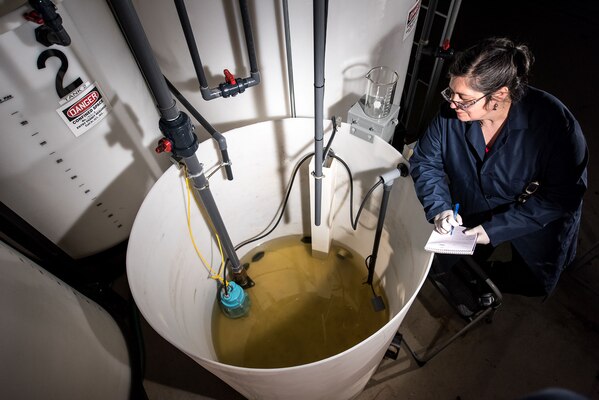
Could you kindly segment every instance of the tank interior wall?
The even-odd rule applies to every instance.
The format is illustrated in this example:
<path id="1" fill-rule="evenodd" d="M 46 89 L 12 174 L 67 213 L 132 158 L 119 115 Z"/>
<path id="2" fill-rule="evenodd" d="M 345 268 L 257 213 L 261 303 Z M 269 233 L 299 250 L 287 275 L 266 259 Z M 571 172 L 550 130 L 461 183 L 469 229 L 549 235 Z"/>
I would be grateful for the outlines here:
<path id="1" fill-rule="evenodd" d="M 185 203 L 186 190 L 181 171 L 171 167 L 157 183 L 144 203 L 136 221 L 128 255 L 128 272 L 133 293 L 141 311 L 155 329 L 168 340 L 190 355 L 215 359 L 210 326 L 199 316 L 211 314 L 216 292 L 214 281 L 210 280 L 190 241 L 186 224 Z M 257 124 L 227 132 L 235 179 L 228 182 L 219 171 L 211 178 L 210 186 L 234 244 L 260 233 L 273 219 L 282 200 L 293 168 L 300 158 L 311 151 L 311 119 L 289 119 Z M 391 274 L 397 274 L 391 281 L 400 282 L 394 287 L 386 287 L 393 315 L 397 314 L 417 293 L 430 263 L 430 255 L 422 249 L 430 230 L 412 189 L 410 178 L 400 178 L 394 186 L 376 272 L 386 281 Z M 348 127 L 344 125 L 334 142 L 335 151 L 350 165 L 355 178 L 354 212 L 365 193 L 376 181 L 378 175 L 395 167 L 402 157 L 390 146 L 379 139 L 372 145 L 348 133 Z M 361 219 L 357 234 L 350 229 L 346 179 L 340 178 L 336 202 L 334 238 L 366 257 L 371 251 L 380 193 L 370 201 Z M 296 178 L 285 214 L 273 237 L 295 234 L 310 234 L 308 179 L 307 169 L 303 168 Z M 196 242 L 204 257 L 213 265 L 218 267 L 220 260 L 217 246 L 199 208 L 192 204 L 191 221 Z M 198 151 L 208 169 L 217 162 L 215 149 L 209 144 Z M 242 247 L 238 254 L 242 256 L 256 244 Z M 338 177 L 346 174 L 340 169 Z"/>

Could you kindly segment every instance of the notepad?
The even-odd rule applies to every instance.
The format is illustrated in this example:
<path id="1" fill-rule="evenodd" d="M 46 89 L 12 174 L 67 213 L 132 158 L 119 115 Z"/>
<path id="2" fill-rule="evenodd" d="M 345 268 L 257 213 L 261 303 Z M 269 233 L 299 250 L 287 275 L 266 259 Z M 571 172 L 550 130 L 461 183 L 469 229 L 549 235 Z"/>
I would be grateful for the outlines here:
<path id="1" fill-rule="evenodd" d="M 424 248 L 428 251 L 436 253 L 448 254 L 469 255 L 473 254 L 476 244 L 477 235 L 465 235 L 464 232 L 467 228 L 461 227 L 455 227 L 452 235 L 448 234 L 441 234 L 433 230 Z"/>

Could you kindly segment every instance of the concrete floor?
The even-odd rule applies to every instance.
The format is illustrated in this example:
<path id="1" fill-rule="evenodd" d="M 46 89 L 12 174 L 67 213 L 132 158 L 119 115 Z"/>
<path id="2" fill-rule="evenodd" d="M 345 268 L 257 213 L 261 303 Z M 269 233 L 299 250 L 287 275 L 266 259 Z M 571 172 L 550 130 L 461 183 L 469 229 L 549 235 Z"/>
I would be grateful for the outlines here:
<path id="1" fill-rule="evenodd" d="M 599 261 L 592 260 L 576 268 L 569 269 L 563 276 L 554 294 L 545 303 L 536 298 L 508 295 L 490 323 L 480 323 L 422 367 L 418 366 L 405 350 L 401 350 L 397 361 L 384 360 L 359 399 L 516 399 L 541 389 L 551 387 L 567 388 L 591 399 L 599 399 Z M 583 220 L 579 242 L 579 256 L 588 254 L 599 240 L 599 186 L 596 179 L 598 139 L 593 133 L 599 126 L 599 115 L 596 104 L 599 91 L 596 36 L 599 31 L 597 3 L 588 1 L 552 2 L 531 1 L 523 3 L 512 0 L 499 2 L 464 2 L 454 32 L 454 46 L 463 47 L 487 35 L 505 35 L 527 42 L 535 53 L 537 59 L 532 84 L 556 95 L 570 108 L 579 121 L 586 135 L 591 156 L 589 171 L 589 189 L 585 197 Z M 144 384 L 149 399 L 242 399 L 239 394 L 167 343 L 144 324 L 146 351 L 146 379 Z M 400 329 L 411 346 L 418 351 L 441 341 L 459 329 L 464 323 L 430 284 L 426 283 Z"/>

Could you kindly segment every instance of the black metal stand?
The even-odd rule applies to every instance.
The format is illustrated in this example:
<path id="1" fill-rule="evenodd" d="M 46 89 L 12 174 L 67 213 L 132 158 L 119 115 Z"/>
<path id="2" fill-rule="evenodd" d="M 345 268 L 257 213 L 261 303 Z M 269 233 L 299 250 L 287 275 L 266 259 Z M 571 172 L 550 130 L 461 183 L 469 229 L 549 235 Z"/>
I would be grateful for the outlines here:
<path id="1" fill-rule="evenodd" d="M 498 308 L 502 303 L 502 295 L 498 288 L 490 279 L 477 263 L 471 257 L 465 257 L 463 259 L 471 270 L 488 286 L 492 293 L 492 297 L 486 305 L 480 310 L 470 317 L 470 321 L 459 331 L 455 334 L 438 345 L 431 348 L 427 348 L 419 354 L 414 351 L 409 345 L 401 333 L 398 333 L 399 339 L 404 346 L 406 350 L 414 359 L 419 366 L 423 366 L 429 361 L 457 339 L 465 334 L 481 321 L 491 322 L 494 314 Z M 447 297 L 445 290 L 439 287 L 433 279 L 429 278 L 437 288 L 451 305 L 452 303 Z M 399 348 L 398 340 L 395 340 L 394 347 Z M 397 353 L 392 352 L 390 354 L 396 356 L 391 358 L 397 358 Z"/>

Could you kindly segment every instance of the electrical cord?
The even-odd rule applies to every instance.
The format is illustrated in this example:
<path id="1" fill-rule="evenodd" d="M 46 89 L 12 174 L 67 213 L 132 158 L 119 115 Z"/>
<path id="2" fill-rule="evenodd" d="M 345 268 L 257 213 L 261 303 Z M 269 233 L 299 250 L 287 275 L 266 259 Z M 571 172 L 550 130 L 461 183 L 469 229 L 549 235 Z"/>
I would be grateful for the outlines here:
<path id="1" fill-rule="evenodd" d="M 229 285 L 225 278 L 226 275 L 221 276 L 221 272 L 225 264 L 224 259 L 224 254 L 221 243 L 220 238 L 211 223 L 209 222 L 211 229 L 212 229 L 217 241 L 221 258 L 221 263 L 218 272 L 215 272 L 199 250 L 196 244 L 191 225 L 191 194 L 192 190 L 187 170 L 185 167 L 185 177 L 187 197 L 187 204 L 186 211 L 188 231 L 194 248 L 206 269 L 211 273 L 210 278 L 216 280 L 226 287 Z M 197 199 L 194 192 L 194 198 L 197 204 Z"/>
<path id="2" fill-rule="evenodd" d="M 296 176 L 299 169 L 304 162 L 314 155 L 314 153 L 309 153 L 302 158 L 294 168 L 290 182 L 288 185 L 285 196 L 282 203 L 280 207 L 280 214 L 272 228 L 263 234 L 254 237 L 246 240 L 240 243 L 233 248 L 236 250 L 250 243 L 254 242 L 263 238 L 267 236 L 274 231 L 280 222 L 284 213 L 290 194 Z M 267 227 L 264 229 L 268 229 L 268 225 Z"/>
<path id="3" fill-rule="evenodd" d="M 271 229 L 264 233 L 244 241 L 235 246 L 235 251 L 246 245 L 261 239 L 267 236 L 274 231 L 280 222 L 284 214 L 288 201 L 292 187 L 299 169 L 304 162 L 314 155 L 313 152 L 306 155 L 297 163 L 292 172 L 291 179 L 286 191 L 286 193 L 280 208 L 280 214 Z M 375 189 L 383 183 L 383 180 L 379 178 L 379 180 L 369 189 L 361 203 L 355 219 L 353 217 L 353 196 L 354 192 L 353 181 L 353 176 L 349 167 L 343 159 L 336 155 L 332 155 L 332 157 L 339 161 L 344 167 L 348 173 L 350 186 L 350 223 L 353 229 L 356 230 L 360 215 L 367 201 Z"/>
<path id="4" fill-rule="evenodd" d="M 369 190 L 366 194 L 358 210 L 355 220 L 353 218 L 353 194 L 354 190 L 353 185 L 353 177 L 350 170 L 348 165 L 340 158 L 335 155 L 333 157 L 339 161 L 345 168 L 349 176 L 350 188 L 350 222 L 353 229 L 356 230 L 360 215 L 364 207 L 366 202 L 369 198 L 375 189 L 384 182 L 381 177 Z"/>

